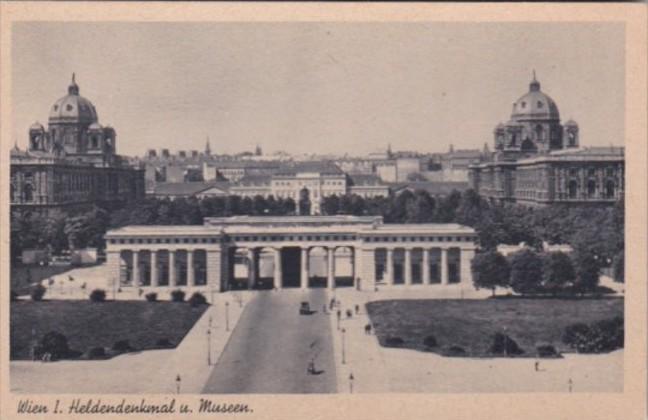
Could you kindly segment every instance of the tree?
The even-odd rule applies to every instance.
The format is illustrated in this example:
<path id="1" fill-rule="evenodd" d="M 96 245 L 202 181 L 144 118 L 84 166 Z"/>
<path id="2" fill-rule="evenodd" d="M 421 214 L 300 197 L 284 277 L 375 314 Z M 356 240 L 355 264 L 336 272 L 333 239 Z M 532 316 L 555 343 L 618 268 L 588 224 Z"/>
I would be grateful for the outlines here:
<path id="1" fill-rule="evenodd" d="M 576 272 L 575 290 L 581 294 L 594 291 L 598 285 L 601 267 L 599 258 L 595 258 L 595 255 L 588 252 L 577 252 L 574 259 Z"/>
<path id="2" fill-rule="evenodd" d="M 624 258 L 624 251 L 622 251 L 615 256 L 613 264 L 613 274 L 615 281 L 620 282 L 625 282 Z"/>
<path id="3" fill-rule="evenodd" d="M 311 211 L 311 203 L 309 190 L 305 187 L 300 190 L 299 195 L 298 207 L 300 215 L 309 215 Z"/>
<path id="4" fill-rule="evenodd" d="M 542 285 L 543 289 L 555 295 L 560 290 L 569 282 L 573 281 L 575 276 L 574 267 L 571 258 L 566 254 L 562 252 L 551 252 L 543 256 L 543 278 Z"/>
<path id="5" fill-rule="evenodd" d="M 511 288 L 517 293 L 524 294 L 535 293 L 541 290 L 541 285 L 543 277 L 543 265 L 542 258 L 535 252 L 529 249 L 525 249 L 511 255 L 510 259 L 511 271 Z"/>
<path id="6" fill-rule="evenodd" d="M 338 196 L 334 194 L 334 195 L 327 196 L 323 198 L 321 206 L 322 212 L 327 215 L 337 215 L 340 211 L 340 200 Z"/>
<path id="7" fill-rule="evenodd" d="M 508 260 L 503 255 L 496 251 L 491 250 L 485 252 L 477 253 L 473 259 L 471 265 L 473 273 L 473 281 L 476 288 L 484 288 L 491 289 L 494 296 L 496 287 L 509 287 L 510 267 Z"/>

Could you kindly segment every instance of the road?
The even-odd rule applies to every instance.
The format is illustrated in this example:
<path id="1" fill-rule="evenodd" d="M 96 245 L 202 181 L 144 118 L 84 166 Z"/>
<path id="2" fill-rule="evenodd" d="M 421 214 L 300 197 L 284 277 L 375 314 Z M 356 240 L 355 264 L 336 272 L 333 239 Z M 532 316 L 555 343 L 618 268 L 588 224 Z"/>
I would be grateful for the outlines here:
<path id="1" fill-rule="evenodd" d="M 247 305 L 229 341 L 206 383 L 203 393 L 336 393 L 335 367 L 333 355 L 333 348 L 329 315 L 322 314 L 322 309 L 326 299 L 325 289 L 310 289 L 308 290 L 261 291 Z M 298 315 L 300 301 L 309 301 L 314 313 L 310 315 Z M 315 356 L 315 368 L 321 372 L 316 375 L 310 375 L 306 372 L 309 360 Z"/>

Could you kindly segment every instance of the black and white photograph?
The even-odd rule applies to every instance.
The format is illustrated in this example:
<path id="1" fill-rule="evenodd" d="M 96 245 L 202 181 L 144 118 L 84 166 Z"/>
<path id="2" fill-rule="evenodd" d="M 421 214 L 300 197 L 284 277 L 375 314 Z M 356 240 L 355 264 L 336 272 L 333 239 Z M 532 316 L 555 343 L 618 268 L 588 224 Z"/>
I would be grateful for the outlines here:
<path id="1" fill-rule="evenodd" d="M 8 391 L 18 403 L 12 414 L 38 413 L 38 401 L 20 396 L 74 394 L 74 401 L 54 414 L 122 413 L 84 394 L 199 396 L 342 394 L 354 399 L 363 395 L 538 394 L 623 394 L 627 384 L 626 242 L 627 76 L 626 23 L 607 21 L 474 21 L 116 21 L 16 21 L 10 30 L 11 126 L 3 130 L 2 153 L 6 155 L 7 244 L 3 244 L 6 301 Z M 192 407 L 194 414 L 219 411 L 217 400 L 203 399 Z M 138 398 L 126 400 L 134 412 L 153 413 Z"/>

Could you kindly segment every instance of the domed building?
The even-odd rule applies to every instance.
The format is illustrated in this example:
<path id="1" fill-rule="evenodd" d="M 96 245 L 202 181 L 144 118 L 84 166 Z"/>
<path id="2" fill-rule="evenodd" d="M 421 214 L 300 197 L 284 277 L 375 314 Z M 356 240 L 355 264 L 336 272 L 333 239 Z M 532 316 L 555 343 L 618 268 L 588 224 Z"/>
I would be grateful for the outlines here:
<path id="1" fill-rule="evenodd" d="M 554 100 L 542 90 L 534 72 L 528 91 L 513 103 L 511 116 L 507 123 L 499 123 L 494 130 L 494 152 L 482 154 L 481 162 L 469 167 L 470 186 L 483 196 L 500 201 L 534 205 L 546 205 L 556 203 L 613 203 L 623 198 L 624 184 L 624 147 L 579 148 L 579 125 L 571 119 L 561 126 L 559 109 Z"/>
<path id="2" fill-rule="evenodd" d="M 116 206 L 129 200 L 143 196 L 144 190 L 143 171 L 129 166 L 123 158 L 116 154 L 116 133 L 114 129 L 99 123 L 97 111 L 91 101 L 81 96 L 74 73 L 66 95 L 57 100 L 50 108 L 47 129 L 39 122 L 32 123 L 28 131 L 28 147 L 25 152 L 15 148 L 11 152 L 11 181 L 10 186 L 12 210 L 24 210 L 48 213 L 52 211 L 82 210 L 96 204 L 107 206 Z"/>

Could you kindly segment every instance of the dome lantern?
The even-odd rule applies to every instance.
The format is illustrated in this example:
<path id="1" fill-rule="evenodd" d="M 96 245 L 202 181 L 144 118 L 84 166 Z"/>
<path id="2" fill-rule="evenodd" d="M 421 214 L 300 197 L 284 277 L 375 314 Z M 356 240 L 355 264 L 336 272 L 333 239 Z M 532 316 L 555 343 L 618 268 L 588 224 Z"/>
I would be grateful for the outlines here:
<path id="1" fill-rule="evenodd" d="M 72 81 L 68 88 L 68 94 L 70 95 L 74 95 L 78 96 L 79 94 L 79 86 L 76 84 L 75 79 L 75 73 L 72 73 Z"/>
<path id="2" fill-rule="evenodd" d="M 533 70 L 533 79 L 530 84 L 529 86 L 529 90 L 532 92 L 536 91 L 540 91 L 540 83 L 537 81 L 536 76 L 535 70 Z"/>

